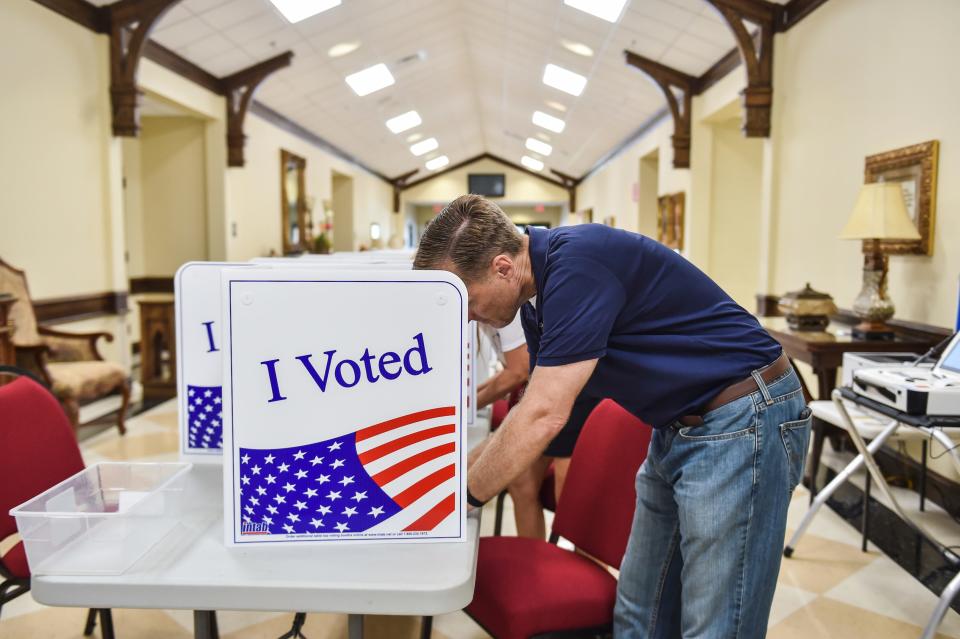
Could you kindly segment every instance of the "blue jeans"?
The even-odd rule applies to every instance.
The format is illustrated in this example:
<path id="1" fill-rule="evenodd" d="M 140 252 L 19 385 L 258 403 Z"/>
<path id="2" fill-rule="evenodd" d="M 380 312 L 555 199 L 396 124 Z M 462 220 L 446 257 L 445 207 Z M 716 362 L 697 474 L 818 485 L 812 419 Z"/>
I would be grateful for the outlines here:
<path id="1" fill-rule="evenodd" d="M 620 572 L 614 624 L 616 638 L 748 638 L 765 636 L 781 558 L 788 504 L 803 471 L 811 422 L 796 373 L 791 370 L 766 385 L 761 382 L 759 390 L 705 414 L 703 425 L 688 428 L 678 423 L 654 432 L 648 455 L 636 478 L 637 504 L 630 537 Z"/>

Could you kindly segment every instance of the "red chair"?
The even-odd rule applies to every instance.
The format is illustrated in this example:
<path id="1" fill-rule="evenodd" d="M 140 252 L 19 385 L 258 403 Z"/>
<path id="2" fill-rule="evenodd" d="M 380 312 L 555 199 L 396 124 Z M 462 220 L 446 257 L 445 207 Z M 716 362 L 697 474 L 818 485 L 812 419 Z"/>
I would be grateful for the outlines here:
<path id="1" fill-rule="evenodd" d="M 5 381 L 4 374 L 23 375 L 0 387 L 0 541 L 17 532 L 14 518 L 9 515 L 10 509 L 32 498 L 65 479 L 84 469 L 84 463 L 70 422 L 56 398 L 26 371 L 5 366 L 0 368 L 0 377 Z M 0 558 L 0 612 L 3 605 L 28 591 L 30 587 L 30 573 L 23 543 L 19 542 Z M 99 612 L 104 639 L 113 639 L 112 615 L 109 609 L 90 609 L 83 635 L 91 635 Z"/>
<path id="2" fill-rule="evenodd" d="M 475 595 L 465 612 L 497 639 L 525 639 L 539 634 L 581 632 L 588 634 L 607 632 L 611 629 L 617 585 L 616 578 L 602 566 L 581 554 L 559 548 L 554 542 L 560 535 L 581 550 L 611 567 L 619 567 L 625 550 L 635 507 L 635 476 L 647 453 L 652 430 L 611 400 L 605 400 L 596 407 L 587 420 L 574 451 L 563 492 L 557 507 L 550 542 L 514 537 L 483 537 L 480 542 Z"/>

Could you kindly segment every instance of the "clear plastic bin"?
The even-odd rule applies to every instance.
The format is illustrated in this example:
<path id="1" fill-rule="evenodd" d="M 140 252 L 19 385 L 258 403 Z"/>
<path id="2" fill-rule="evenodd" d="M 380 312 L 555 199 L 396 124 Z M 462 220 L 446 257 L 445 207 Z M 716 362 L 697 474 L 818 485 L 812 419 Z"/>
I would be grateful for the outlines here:
<path id="1" fill-rule="evenodd" d="M 182 512 L 185 480 L 192 463 L 143 463 L 107 462 L 91 466 L 10 511 L 15 520 L 24 545 L 32 574 L 121 574 L 174 529 Z"/>

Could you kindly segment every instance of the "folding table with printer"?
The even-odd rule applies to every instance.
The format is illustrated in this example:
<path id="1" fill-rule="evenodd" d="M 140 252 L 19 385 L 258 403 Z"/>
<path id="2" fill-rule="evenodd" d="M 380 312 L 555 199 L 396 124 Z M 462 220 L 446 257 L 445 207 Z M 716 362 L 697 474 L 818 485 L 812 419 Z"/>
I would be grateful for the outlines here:
<path id="1" fill-rule="evenodd" d="M 960 334 L 954 336 L 935 364 L 913 364 L 909 361 L 887 362 L 871 365 L 861 359 L 859 368 L 848 372 L 851 385 L 832 391 L 832 407 L 823 402 L 815 402 L 812 408 L 821 418 L 837 422 L 847 430 L 858 454 L 834 479 L 818 492 L 809 509 L 786 546 L 783 554 L 788 558 L 792 556 L 799 541 L 819 510 L 836 490 L 864 465 L 878 488 L 889 501 L 893 509 L 909 526 L 928 539 L 960 571 L 960 555 L 940 542 L 921 525 L 906 514 L 890 490 L 873 456 L 884 444 L 902 433 L 911 432 L 937 441 L 948 451 L 956 468 L 960 473 L 960 454 L 957 450 L 957 443 L 960 439 Z M 959 571 L 943 591 L 923 633 L 923 639 L 932 639 L 947 609 L 960 591 Z M 870 425 L 864 426 L 863 413 L 877 418 L 881 424 L 870 433 Z M 873 437 L 868 446 L 864 439 L 864 432 Z"/>

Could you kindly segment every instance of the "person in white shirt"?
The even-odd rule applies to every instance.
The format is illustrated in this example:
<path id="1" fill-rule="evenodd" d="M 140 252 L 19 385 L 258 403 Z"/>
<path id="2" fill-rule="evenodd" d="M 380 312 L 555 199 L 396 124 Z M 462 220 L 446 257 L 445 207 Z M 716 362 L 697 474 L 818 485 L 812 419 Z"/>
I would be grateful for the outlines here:
<path id="1" fill-rule="evenodd" d="M 567 423 L 545 450 L 543 455 L 506 488 L 513 503 L 518 536 L 539 539 L 546 538 L 545 521 L 539 496 L 545 475 L 552 463 L 554 467 L 555 499 L 559 500 L 572 452 L 584 422 L 599 401 L 594 399 L 578 398 L 575 402 Z M 509 395 L 526 383 L 531 365 L 519 313 L 511 323 L 500 329 L 480 323 L 481 343 L 489 344 L 503 368 L 477 387 L 477 407 L 481 408 Z M 486 349 L 481 346 L 481 362 Z"/>
<path id="2" fill-rule="evenodd" d="M 529 359 L 524 332 L 522 328 L 519 313 L 513 321 L 505 327 L 498 329 L 479 323 L 479 329 L 484 342 L 489 345 L 489 349 L 481 349 L 481 358 L 484 350 L 492 350 L 502 369 L 477 387 L 477 405 L 479 409 L 507 396 L 526 382 L 529 375 Z"/>

